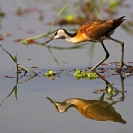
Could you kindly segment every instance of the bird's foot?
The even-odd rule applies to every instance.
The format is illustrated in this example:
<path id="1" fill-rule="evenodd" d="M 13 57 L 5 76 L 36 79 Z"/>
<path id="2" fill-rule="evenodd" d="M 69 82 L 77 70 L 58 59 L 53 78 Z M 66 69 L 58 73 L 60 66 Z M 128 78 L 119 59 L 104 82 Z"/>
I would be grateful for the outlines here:
<path id="1" fill-rule="evenodd" d="M 119 73 L 121 72 L 121 68 L 122 67 L 118 68 L 115 70 L 112 71 Z"/>
<path id="2" fill-rule="evenodd" d="M 128 68 L 132 68 L 132 66 L 127 65 L 123 62 L 124 63 L 121 63 L 120 67 L 113 71 L 119 73 L 120 73 L 123 66 L 126 66 Z"/>
<path id="3" fill-rule="evenodd" d="M 120 65 L 120 67 L 113 71 L 119 73 L 121 72 L 121 69 L 125 64 L 123 61 Z"/>
<path id="4" fill-rule="evenodd" d="M 93 73 L 97 72 L 95 71 L 97 70 L 92 68 L 91 71 Z"/>
<path id="5" fill-rule="evenodd" d="M 133 68 L 133 66 L 127 65 L 124 63 L 123 67 L 124 66 L 125 66 L 128 68 Z"/>

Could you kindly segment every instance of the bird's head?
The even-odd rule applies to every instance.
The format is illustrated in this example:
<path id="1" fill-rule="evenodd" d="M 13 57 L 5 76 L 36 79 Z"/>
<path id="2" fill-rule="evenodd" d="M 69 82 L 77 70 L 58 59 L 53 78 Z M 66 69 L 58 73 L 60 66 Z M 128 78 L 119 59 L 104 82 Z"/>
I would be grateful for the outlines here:
<path id="1" fill-rule="evenodd" d="M 61 102 L 57 102 L 52 100 L 51 98 L 47 97 L 47 98 L 54 106 L 57 111 L 62 113 L 67 111 L 69 107 L 70 108 L 71 107 L 75 105 L 72 105 L 71 100 L 69 99 L 64 100 L 66 101 Z"/>
<path id="2" fill-rule="evenodd" d="M 53 36 L 48 39 L 45 43 L 45 44 L 51 41 L 51 40 L 58 39 L 65 39 L 67 34 L 66 30 L 64 29 L 59 29 L 55 31 Z"/>

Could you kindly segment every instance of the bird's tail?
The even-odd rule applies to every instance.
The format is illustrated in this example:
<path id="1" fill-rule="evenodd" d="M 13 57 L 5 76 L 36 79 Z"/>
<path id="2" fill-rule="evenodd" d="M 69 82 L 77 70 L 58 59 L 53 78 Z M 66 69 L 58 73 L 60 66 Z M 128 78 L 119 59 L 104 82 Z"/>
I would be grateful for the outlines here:
<path id="1" fill-rule="evenodd" d="M 115 20 L 120 21 L 121 21 L 121 24 L 125 19 L 124 20 L 125 16 L 123 16 Z"/>
<path id="2" fill-rule="evenodd" d="M 126 16 L 123 16 L 117 19 L 113 20 L 113 25 L 115 28 L 119 26 L 125 19 L 123 18 Z"/>

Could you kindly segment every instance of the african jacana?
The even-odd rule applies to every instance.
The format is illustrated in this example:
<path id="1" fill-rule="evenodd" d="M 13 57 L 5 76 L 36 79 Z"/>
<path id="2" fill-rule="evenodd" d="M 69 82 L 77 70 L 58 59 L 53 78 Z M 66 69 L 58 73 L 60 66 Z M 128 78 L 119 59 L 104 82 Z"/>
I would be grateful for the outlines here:
<path id="1" fill-rule="evenodd" d="M 62 112 L 62 113 L 67 111 L 69 107 L 75 107 L 81 114 L 87 118 L 89 118 L 93 120 L 100 121 L 108 121 L 106 120 L 110 121 L 117 122 L 124 124 L 126 124 L 126 121 L 123 119 L 122 119 L 121 115 L 117 112 L 116 112 L 114 107 L 106 101 L 103 101 L 103 99 L 97 100 L 88 100 L 77 98 L 71 98 L 67 99 L 62 102 L 57 102 L 52 100 L 51 98 L 47 97 L 47 98 L 55 107 L 55 108 L 58 112 Z"/>
<path id="2" fill-rule="evenodd" d="M 114 41 L 120 44 L 122 48 L 121 52 L 121 56 L 120 67 L 116 70 L 119 71 L 120 71 L 123 66 L 125 65 L 123 61 L 124 55 L 124 42 L 118 40 L 111 37 L 110 37 L 114 32 L 115 29 L 125 20 L 124 17 L 126 16 L 123 16 L 119 18 L 114 20 L 97 20 L 93 22 L 87 23 L 81 26 L 77 31 L 78 32 L 73 33 L 69 33 L 64 29 L 62 29 L 62 28 L 55 31 L 54 36 L 49 39 L 49 40 L 45 42 L 45 44 L 51 41 L 51 40 L 58 39 L 67 39 L 65 40 L 71 43 L 76 44 L 87 41 L 96 42 L 100 42 L 102 44 L 103 48 L 106 53 L 105 59 L 104 57 L 98 64 L 96 64 L 91 70 L 93 71 L 109 57 L 109 54 L 105 46 L 104 45 L 103 41 L 107 39 L 113 40 Z"/>

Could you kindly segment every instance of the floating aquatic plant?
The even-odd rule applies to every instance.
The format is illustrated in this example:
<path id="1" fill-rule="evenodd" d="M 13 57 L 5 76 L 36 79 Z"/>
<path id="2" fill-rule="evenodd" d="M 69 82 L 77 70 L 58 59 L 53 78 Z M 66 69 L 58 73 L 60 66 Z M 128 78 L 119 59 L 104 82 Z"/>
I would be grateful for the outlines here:
<path id="1" fill-rule="evenodd" d="M 50 70 L 46 73 L 44 73 L 44 76 L 50 78 L 48 79 L 54 80 L 54 75 L 56 75 L 56 72 L 52 70 Z"/>
<path id="2" fill-rule="evenodd" d="M 80 69 L 76 69 L 75 73 L 72 75 L 75 76 L 77 80 L 80 80 L 80 77 L 82 79 L 86 79 L 86 78 L 90 80 L 93 80 L 99 77 L 98 76 L 96 73 L 88 72 L 84 70 L 83 71 Z"/>

